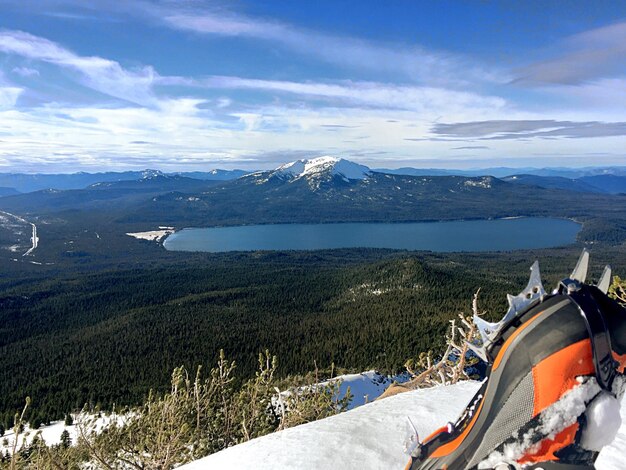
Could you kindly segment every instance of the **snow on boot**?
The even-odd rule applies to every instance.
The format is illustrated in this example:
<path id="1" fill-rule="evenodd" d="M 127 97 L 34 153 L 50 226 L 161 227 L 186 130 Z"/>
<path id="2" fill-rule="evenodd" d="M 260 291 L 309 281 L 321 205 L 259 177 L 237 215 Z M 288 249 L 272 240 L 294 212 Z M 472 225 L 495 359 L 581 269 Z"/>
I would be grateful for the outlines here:
<path id="1" fill-rule="evenodd" d="M 626 364 L 626 311 L 606 295 L 611 275 L 610 268 L 606 268 L 597 286 L 585 284 L 589 253 L 585 250 L 569 278 L 562 281 L 552 294 L 546 294 L 541 284 L 538 263 L 532 265 L 530 283 L 519 296 L 508 296 L 510 307 L 502 321 L 494 324 L 475 319 L 483 340 L 483 347 L 476 352 L 488 362 L 487 379 L 457 421 L 438 430 L 412 448 L 407 470 L 542 469 L 592 469 L 601 447 L 611 441 L 619 424 L 619 404 L 626 382 L 623 369 Z"/>

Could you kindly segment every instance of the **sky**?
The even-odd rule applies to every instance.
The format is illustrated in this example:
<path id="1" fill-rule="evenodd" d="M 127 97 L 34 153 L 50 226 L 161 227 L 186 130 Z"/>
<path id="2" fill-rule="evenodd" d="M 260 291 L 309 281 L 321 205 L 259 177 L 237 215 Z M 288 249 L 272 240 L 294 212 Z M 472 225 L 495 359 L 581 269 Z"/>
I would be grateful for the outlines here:
<path id="1" fill-rule="evenodd" d="M 415 167 L 420 168 L 559 167 L 626 165 L 626 1 L 416 1 L 334 0 L 300 1 L 256 0 L 0 0 L 0 172 L 75 172 L 153 168 L 168 171 L 199 171 L 218 168 L 267 169 L 295 159 L 329 155 L 344 158 L 375 168 Z"/>

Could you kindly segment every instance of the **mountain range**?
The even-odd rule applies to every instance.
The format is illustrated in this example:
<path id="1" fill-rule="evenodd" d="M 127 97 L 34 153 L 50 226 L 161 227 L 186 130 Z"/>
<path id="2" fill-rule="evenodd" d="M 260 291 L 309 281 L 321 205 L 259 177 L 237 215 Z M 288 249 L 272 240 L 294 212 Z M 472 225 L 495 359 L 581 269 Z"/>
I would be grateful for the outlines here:
<path id="1" fill-rule="evenodd" d="M 124 234 L 154 230 L 163 225 L 177 228 L 286 223 L 403 222 L 521 217 L 552 217 L 571 218 L 585 223 L 578 237 L 581 241 L 619 243 L 626 240 L 626 194 L 609 194 L 596 186 L 608 176 L 617 189 L 622 177 L 617 175 L 598 175 L 579 180 L 527 176 L 502 179 L 491 176 L 417 176 L 383 173 L 341 158 L 320 157 L 289 162 L 271 170 L 255 172 L 227 180 L 204 180 L 177 174 L 164 174 L 157 171 L 141 172 L 136 179 L 98 182 L 81 189 L 50 189 L 0 197 L 0 209 L 38 224 L 38 235 L 42 240 L 37 253 L 68 253 L 67 243 L 72 240 L 72 253 L 101 253 L 105 246 L 95 244 L 83 234 L 91 233 L 90 237 L 108 237 L 108 251 L 113 243 L 121 253 L 134 249 Z M 0 246 L 10 247 L 17 243 L 12 237 L 0 237 Z"/>
<path id="2" fill-rule="evenodd" d="M 162 194 L 147 202 L 124 219 L 172 225 L 182 224 L 188 226 L 229 225 L 263 223 L 307 223 L 361 221 L 398 221 L 441 220 L 521 216 L 552 216 L 569 217 L 592 216 L 599 212 L 600 206 L 604 215 L 624 211 L 610 196 L 595 191 L 576 193 L 576 204 L 571 204 L 573 196 L 571 190 L 524 186 L 490 176 L 469 177 L 465 176 L 412 176 L 381 173 L 343 159 L 327 157 L 288 163 L 273 170 L 257 172 L 189 194 L 181 191 Z"/>
<path id="3" fill-rule="evenodd" d="M 515 168 L 501 167 L 463 170 L 457 169 L 416 168 L 406 167 L 395 169 L 371 169 L 339 158 L 342 162 L 337 168 L 344 164 L 358 172 L 372 172 L 408 176 L 492 176 L 505 179 L 511 182 L 534 185 L 549 188 L 556 188 L 587 192 L 626 193 L 626 167 L 592 167 L 575 169 L 567 168 Z M 72 189 L 84 189 L 97 183 L 140 180 L 154 175 L 174 176 L 207 181 L 227 181 L 239 178 L 245 175 L 260 172 L 241 170 L 230 170 L 216 169 L 205 172 L 200 171 L 167 173 L 148 169 L 140 171 L 110 172 L 98 173 L 46 174 L 0 173 L 0 197 L 12 194 L 30 192 L 45 189 L 67 190 Z M 312 161 L 321 159 L 301 160 L 283 165 L 273 171 L 294 172 L 305 161 Z M 333 157 L 321 157 L 322 162 L 324 158 L 333 160 Z"/>
<path id="4" fill-rule="evenodd" d="M 14 173 L 0 173 L 0 187 L 6 186 L 22 193 L 48 189 L 66 190 L 75 189 L 84 189 L 97 183 L 128 181 L 135 181 L 160 175 L 165 176 L 160 170 L 148 170 L 136 171 L 92 173 L 81 172 L 69 174 L 36 174 Z M 172 173 L 167 176 L 178 176 L 200 180 L 217 181 L 224 181 L 240 177 L 248 172 L 241 170 L 222 170 L 218 169 L 207 172 Z"/>

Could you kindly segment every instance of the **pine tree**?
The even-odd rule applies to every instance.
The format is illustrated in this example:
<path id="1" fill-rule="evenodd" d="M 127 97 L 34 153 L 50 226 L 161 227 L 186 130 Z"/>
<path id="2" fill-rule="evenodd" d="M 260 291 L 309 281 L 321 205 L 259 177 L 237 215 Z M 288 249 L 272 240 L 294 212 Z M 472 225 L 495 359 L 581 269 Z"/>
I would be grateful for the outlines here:
<path id="1" fill-rule="evenodd" d="M 66 449 L 70 447 L 72 443 L 70 435 L 67 429 L 65 429 L 62 433 L 60 437 L 60 443 L 62 447 Z"/>

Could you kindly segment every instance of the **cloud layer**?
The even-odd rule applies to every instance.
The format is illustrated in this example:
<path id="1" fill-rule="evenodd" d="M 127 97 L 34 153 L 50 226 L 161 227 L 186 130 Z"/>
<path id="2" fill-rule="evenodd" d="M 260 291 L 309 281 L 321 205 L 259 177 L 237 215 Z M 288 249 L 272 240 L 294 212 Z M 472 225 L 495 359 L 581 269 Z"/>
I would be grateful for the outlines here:
<path id="1" fill-rule="evenodd" d="M 259 168 L 274 165 L 295 155 L 336 154 L 374 166 L 441 166 L 502 164 L 505 157 L 517 162 L 560 165 L 559 158 L 586 159 L 592 151 L 607 163 L 625 162 L 626 126 L 626 23 L 620 22 L 572 35 L 510 58 L 507 64 L 459 52 L 421 45 L 418 30 L 414 40 L 387 42 L 334 30 L 244 13 L 240 5 L 195 1 L 170 1 L 80 2 L 76 0 L 42 0 L 41 14 L 30 12 L 17 0 L 7 0 L 13 7 L 68 27 L 107 21 L 107 29 L 126 28 L 116 47 L 90 48 L 87 40 L 79 45 L 56 31 L 56 40 L 16 28 L 0 30 L 0 141 L 0 172 L 21 168 L 76 168 L 143 167 L 205 169 L 217 166 Z M 134 25 L 154 35 L 143 50 L 139 42 L 126 50 L 121 38 L 132 38 Z M 158 56 L 159 40 L 174 41 L 181 57 Z M 207 49 L 212 60 L 187 63 L 188 48 Z M 247 66 L 245 54 L 264 52 L 262 67 Z M 237 66 L 220 68 L 215 62 L 220 58 Z M 106 35 L 92 40 L 108 41 Z"/>
<path id="2" fill-rule="evenodd" d="M 575 85 L 582 84 L 590 80 L 624 74 L 626 70 L 626 22 L 618 23 L 577 34 L 562 41 L 557 53 L 552 53 L 550 58 L 536 62 L 519 69 L 515 80 L 520 83 L 531 84 L 540 84 Z"/>
<path id="3" fill-rule="evenodd" d="M 155 75 L 154 68 L 147 66 L 131 71 L 123 68 L 118 62 L 95 56 L 90 57 L 80 56 L 61 46 L 44 38 L 21 31 L 0 31 L 0 52 L 7 54 L 20 56 L 27 59 L 40 61 L 56 65 L 70 70 L 76 73 L 79 81 L 84 85 L 96 91 L 133 103 L 144 105 L 154 104 L 155 100 L 151 90 Z M 20 67 L 13 69 L 22 75 L 28 75 L 30 69 Z"/>
<path id="4" fill-rule="evenodd" d="M 581 122 L 546 120 L 494 120 L 490 121 L 465 122 L 446 124 L 441 123 L 433 126 L 432 132 L 437 135 L 458 139 L 463 138 L 483 140 L 502 140 L 540 138 L 588 138 L 622 136 L 626 136 L 626 122 Z"/>

